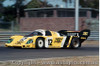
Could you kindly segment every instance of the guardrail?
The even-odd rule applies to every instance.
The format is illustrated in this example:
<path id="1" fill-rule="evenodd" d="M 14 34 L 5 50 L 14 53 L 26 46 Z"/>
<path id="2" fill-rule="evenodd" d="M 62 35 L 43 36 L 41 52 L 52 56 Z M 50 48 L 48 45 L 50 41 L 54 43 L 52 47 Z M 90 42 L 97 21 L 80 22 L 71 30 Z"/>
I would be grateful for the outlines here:
<path id="1" fill-rule="evenodd" d="M 10 36 L 15 35 L 27 35 L 31 33 L 32 32 L 0 32 L 0 41 L 7 41 L 8 40 Z M 92 30 L 90 37 L 89 36 L 88 40 L 99 40 L 99 32 L 93 31 Z"/>
<path id="2" fill-rule="evenodd" d="M 31 33 L 32 32 L 0 32 L 0 41 L 2 42 L 3 41 L 7 41 L 11 36 L 16 35 L 27 35 Z"/>

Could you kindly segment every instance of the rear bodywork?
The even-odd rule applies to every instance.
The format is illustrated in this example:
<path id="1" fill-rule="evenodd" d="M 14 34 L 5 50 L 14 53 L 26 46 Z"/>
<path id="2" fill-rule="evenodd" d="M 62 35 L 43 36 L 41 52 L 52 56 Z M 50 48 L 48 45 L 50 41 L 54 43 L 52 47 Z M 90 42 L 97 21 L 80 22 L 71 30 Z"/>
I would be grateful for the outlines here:
<path id="1" fill-rule="evenodd" d="M 62 30 L 55 32 L 55 31 L 41 30 L 34 30 L 41 33 L 42 34 L 37 35 L 33 35 L 21 36 L 19 35 L 11 36 L 7 43 L 4 45 L 7 47 L 14 47 L 29 48 L 36 48 L 36 42 L 38 38 L 40 38 L 44 40 L 45 48 L 70 48 L 71 44 L 73 38 L 78 38 L 80 43 L 80 47 L 82 43 L 87 39 L 90 34 L 90 30 L 76 31 L 72 31 Z"/>

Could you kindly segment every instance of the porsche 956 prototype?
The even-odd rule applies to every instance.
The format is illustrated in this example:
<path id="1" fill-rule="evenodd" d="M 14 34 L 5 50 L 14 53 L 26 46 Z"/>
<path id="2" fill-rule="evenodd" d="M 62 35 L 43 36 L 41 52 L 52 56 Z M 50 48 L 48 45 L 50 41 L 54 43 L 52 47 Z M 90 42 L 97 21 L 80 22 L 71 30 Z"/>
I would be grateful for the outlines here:
<path id="1" fill-rule="evenodd" d="M 70 31 L 64 30 L 56 31 L 52 31 L 48 30 L 38 29 L 39 30 L 34 30 L 31 34 L 23 36 L 19 35 L 17 35 L 11 36 L 7 43 L 4 45 L 7 47 L 14 47 L 29 48 L 40 48 L 38 49 L 45 48 L 76 48 L 74 49 L 79 48 L 80 48 L 83 42 L 87 39 L 90 34 L 90 30 L 86 29 L 87 30 L 77 31 Z"/>

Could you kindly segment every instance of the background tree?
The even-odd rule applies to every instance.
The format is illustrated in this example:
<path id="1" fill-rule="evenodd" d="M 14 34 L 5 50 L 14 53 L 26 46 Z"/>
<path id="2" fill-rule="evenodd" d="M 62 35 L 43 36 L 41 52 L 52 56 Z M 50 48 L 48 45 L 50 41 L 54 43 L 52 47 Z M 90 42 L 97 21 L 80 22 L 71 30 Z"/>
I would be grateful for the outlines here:
<path id="1" fill-rule="evenodd" d="M 87 7 L 99 9 L 99 0 L 80 0 L 80 5 L 83 7 Z"/>
<path id="2" fill-rule="evenodd" d="M 4 9 L 3 6 L 3 4 L 2 3 L 6 0 L 0 0 L 0 18 L 4 15 L 2 14 Z"/>
<path id="3" fill-rule="evenodd" d="M 28 8 L 39 8 L 41 3 L 41 2 L 37 0 L 33 0 L 29 2 L 26 6 Z"/>
<path id="4" fill-rule="evenodd" d="M 3 14 L 5 18 L 4 17 L 4 21 L 10 22 L 11 21 L 15 19 L 16 17 L 15 13 L 16 15 L 16 10 L 14 6 L 6 6 L 8 7 L 4 7 L 4 11 Z"/>
<path id="5" fill-rule="evenodd" d="M 94 0 L 93 4 L 94 3 L 93 9 L 94 8 L 99 9 L 99 0 Z"/>
<path id="6" fill-rule="evenodd" d="M 99 0 L 79 0 L 80 2 L 80 6 L 85 7 L 86 7 L 89 8 L 87 7 L 99 9 Z M 61 0 L 66 3 L 67 3 L 67 0 Z"/>
<path id="7" fill-rule="evenodd" d="M 23 12 L 25 12 L 23 11 L 25 7 L 24 5 L 22 5 L 22 3 L 24 0 L 21 0 L 19 1 L 19 5 L 16 0 L 13 0 L 13 1 L 15 1 L 15 4 L 11 5 L 11 6 L 6 6 L 6 7 L 4 7 L 4 10 L 3 13 L 5 18 L 4 18 L 4 21 L 8 21 L 8 22 L 15 21 L 17 16 L 17 8 L 19 8 L 19 16 L 23 17 L 24 16 L 24 13 Z M 12 1 L 12 0 L 11 0 Z"/>
<path id="8" fill-rule="evenodd" d="M 67 0 L 61 0 L 66 3 L 66 8 L 67 6 Z"/>
<path id="9" fill-rule="evenodd" d="M 10 6 L 8 6 L 4 8 L 4 13 L 3 11 L 5 18 L 4 20 L 6 21 L 10 21 L 9 22 L 13 20 L 16 20 L 17 17 L 18 21 L 15 23 L 20 22 L 19 19 L 20 21 L 20 17 L 24 17 L 24 9 L 27 8 L 35 8 L 48 7 L 52 7 L 52 6 L 50 3 L 49 5 L 47 1 L 37 0 L 32 0 L 28 3 L 25 2 L 28 0 L 9 0 L 14 2 L 16 3 Z M 3 1 L 4 1 L 5 0 L 3 0 Z"/>
<path id="10" fill-rule="evenodd" d="M 32 0 L 25 6 L 28 8 L 35 8 L 48 7 L 54 7 L 50 4 L 47 4 L 49 3 L 45 0 L 44 1 L 40 0 Z"/>
<path id="11" fill-rule="evenodd" d="M 58 8 L 60 6 L 57 4 L 54 6 Z"/>

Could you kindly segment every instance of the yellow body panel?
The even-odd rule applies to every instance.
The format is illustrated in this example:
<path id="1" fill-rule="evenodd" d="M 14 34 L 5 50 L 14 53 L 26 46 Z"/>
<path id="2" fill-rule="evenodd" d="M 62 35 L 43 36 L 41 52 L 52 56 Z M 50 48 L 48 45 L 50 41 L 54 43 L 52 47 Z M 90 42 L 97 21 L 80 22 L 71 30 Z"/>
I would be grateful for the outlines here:
<path id="1" fill-rule="evenodd" d="M 15 47 L 28 48 L 35 48 L 36 40 L 38 37 L 42 37 L 41 36 L 37 36 L 29 37 L 25 40 L 22 42 L 20 40 L 25 37 L 23 36 L 13 36 L 9 39 L 13 39 L 14 40 L 10 43 L 6 43 L 5 46 L 8 47 Z M 28 44 L 26 44 L 28 40 L 29 40 L 32 39 L 34 41 L 32 43 Z M 45 38 L 44 36 L 43 38 Z"/>

